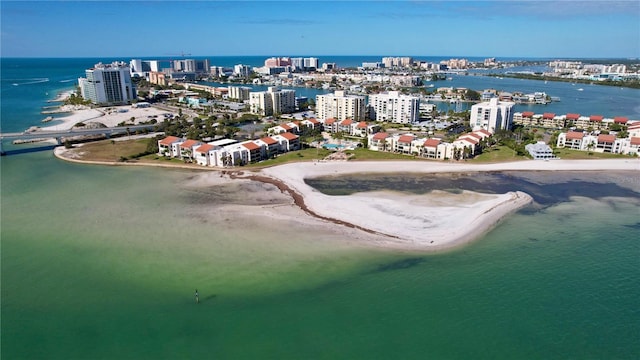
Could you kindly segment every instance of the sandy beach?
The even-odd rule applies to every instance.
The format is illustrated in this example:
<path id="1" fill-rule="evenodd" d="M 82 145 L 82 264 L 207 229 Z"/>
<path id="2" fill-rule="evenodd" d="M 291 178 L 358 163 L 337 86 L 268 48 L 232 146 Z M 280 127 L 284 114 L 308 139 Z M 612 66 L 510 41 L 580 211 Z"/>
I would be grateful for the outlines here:
<path id="1" fill-rule="evenodd" d="M 449 249 L 479 238 L 510 214 L 532 203 L 532 196 L 520 191 L 497 194 L 484 194 L 468 191 L 458 194 L 436 191 L 421 195 L 389 191 L 361 192 L 345 196 L 332 196 L 323 194 L 305 183 L 305 179 L 320 177 L 352 174 L 447 173 L 461 173 L 526 170 L 531 171 L 640 171 L 640 159 L 599 159 L 589 160 L 522 161 L 517 162 L 484 164 L 401 161 L 369 162 L 320 162 L 290 163 L 263 169 L 255 172 L 244 171 L 240 168 L 204 171 L 194 176 L 194 184 L 205 187 L 215 186 L 221 182 L 245 181 L 251 180 L 273 185 L 292 199 L 290 206 L 297 209 L 301 217 L 293 216 L 299 221 L 306 221 L 309 226 L 317 227 L 318 223 L 325 224 L 326 230 L 347 240 L 369 245 L 400 249 L 425 251 Z M 244 211 L 258 217 L 265 217 L 265 208 L 247 206 Z M 55 150 L 56 156 L 70 161 L 85 162 L 71 157 L 61 146 Z M 243 196 L 250 198 L 263 195 L 246 192 Z M 126 163 L 113 163 L 117 165 L 129 165 Z M 142 163 L 130 165 L 148 166 Z"/>
<path id="2" fill-rule="evenodd" d="M 138 124 L 142 122 L 146 122 L 154 118 L 159 122 L 164 120 L 163 114 L 167 113 L 167 111 L 158 109 L 153 107 L 141 108 L 135 108 L 130 105 L 116 106 L 106 108 L 92 109 L 85 106 L 71 105 L 63 105 L 58 110 L 71 113 L 65 116 L 55 118 L 54 122 L 62 122 L 51 125 L 41 127 L 37 130 L 50 131 L 58 131 L 71 129 L 78 123 L 82 122 L 86 124 L 94 123 L 99 123 L 109 127 L 114 127 L 123 122 L 127 122 L 127 124 Z M 130 118 L 134 118 L 133 122 Z"/>

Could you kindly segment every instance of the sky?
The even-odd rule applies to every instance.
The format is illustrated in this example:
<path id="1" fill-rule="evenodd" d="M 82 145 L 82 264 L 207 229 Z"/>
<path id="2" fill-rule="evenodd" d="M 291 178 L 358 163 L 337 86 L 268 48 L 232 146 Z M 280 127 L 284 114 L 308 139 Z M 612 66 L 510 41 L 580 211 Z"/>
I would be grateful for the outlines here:
<path id="1" fill-rule="evenodd" d="M 534 58 L 640 58 L 640 1 L 576 1 L 570 0 L 506 1 L 183 1 L 14 1 L 0 0 L 0 57 L 162 57 L 184 53 L 193 56 L 240 56 L 257 55 L 306 56 L 341 55 L 513 57 Z"/>

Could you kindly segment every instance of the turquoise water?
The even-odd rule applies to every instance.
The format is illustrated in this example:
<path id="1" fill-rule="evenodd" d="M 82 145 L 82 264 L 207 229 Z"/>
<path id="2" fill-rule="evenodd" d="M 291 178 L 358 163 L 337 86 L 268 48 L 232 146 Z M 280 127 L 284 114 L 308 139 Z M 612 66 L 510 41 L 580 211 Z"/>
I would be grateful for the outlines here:
<path id="1" fill-rule="evenodd" d="M 207 358 L 238 359 L 273 358 L 299 359 L 372 358 L 425 359 L 511 358 L 524 359 L 635 359 L 640 357 L 640 315 L 638 311 L 640 271 L 640 205 L 637 173 L 595 173 L 585 179 L 584 174 L 476 177 L 436 185 L 454 191 L 460 187 L 495 182 L 487 191 L 519 187 L 537 195 L 537 203 L 510 217 L 483 238 L 467 246 L 440 254 L 407 253 L 362 247 L 343 236 L 323 231 L 323 227 L 295 221 L 304 214 L 287 211 L 289 199 L 273 188 L 252 184 L 232 184 L 200 188 L 188 185 L 199 173 L 175 170 L 77 165 L 56 160 L 49 151 L 0 157 L 1 313 L 2 359 L 148 359 Z M 70 70 L 61 68 L 49 74 L 44 70 L 18 78 L 48 77 L 50 82 L 2 87 L 2 126 L 21 128 L 32 125 L 27 114 L 13 118 L 4 117 L 42 106 L 44 90 L 58 88 Z M 260 206 L 272 217 L 246 218 L 245 206 Z M 349 181 L 336 180 L 332 186 L 335 194 L 351 192 Z M 373 186 L 399 188 L 397 180 L 391 177 L 371 182 Z M 20 87 L 29 87 L 22 104 L 13 102 Z M 192 295 L 197 287 L 202 302 L 197 306 Z M 413 187 L 426 186 L 425 182 L 411 181 Z M 559 184 L 555 190 L 545 183 Z"/>
<path id="2" fill-rule="evenodd" d="M 324 144 L 323 146 L 324 148 L 334 150 L 344 148 L 344 146 L 343 145 L 333 144 Z"/>

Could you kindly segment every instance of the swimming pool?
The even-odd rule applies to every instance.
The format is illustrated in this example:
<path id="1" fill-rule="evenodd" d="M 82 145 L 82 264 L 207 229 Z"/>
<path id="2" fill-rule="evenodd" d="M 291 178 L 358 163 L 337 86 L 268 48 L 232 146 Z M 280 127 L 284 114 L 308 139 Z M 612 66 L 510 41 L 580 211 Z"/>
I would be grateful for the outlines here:
<path id="1" fill-rule="evenodd" d="M 345 148 L 345 146 L 336 144 L 325 144 L 322 146 L 326 149 L 334 150 L 343 149 Z"/>

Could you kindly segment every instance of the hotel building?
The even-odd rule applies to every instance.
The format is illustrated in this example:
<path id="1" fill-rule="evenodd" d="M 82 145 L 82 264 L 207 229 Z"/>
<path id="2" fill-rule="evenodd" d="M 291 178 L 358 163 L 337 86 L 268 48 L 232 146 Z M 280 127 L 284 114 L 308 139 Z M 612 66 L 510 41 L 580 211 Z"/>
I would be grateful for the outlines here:
<path id="1" fill-rule="evenodd" d="M 249 103 L 251 112 L 263 116 L 268 116 L 278 114 L 291 113 L 295 111 L 295 90 L 280 90 L 276 87 L 269 87 L 267 91 L 259 92 L 249 92 Z"/>
<path id="2" fill-rule="evenodd" d="M 98 105 L 113 105 L 126 104 L 136 97 L 135 89 L 131 80 L 130 69 L 128 65 L 124 62 L 114 62 L 110 64 L 97 63 L 93 68 L 86 70 L 86 77 L 78 79 L 82 97 Z"/>

